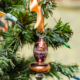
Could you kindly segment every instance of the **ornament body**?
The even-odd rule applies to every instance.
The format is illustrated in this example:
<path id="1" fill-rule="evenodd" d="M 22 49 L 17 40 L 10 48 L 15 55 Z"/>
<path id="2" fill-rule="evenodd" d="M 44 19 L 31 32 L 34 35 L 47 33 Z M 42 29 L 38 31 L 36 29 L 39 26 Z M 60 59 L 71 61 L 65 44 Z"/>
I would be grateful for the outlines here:
<path id="1" fill-rule="evenodd" d="M 36 43 L 33 50 L 35 58 L 37 62 L 44 62 L 45 59 L 48 53 L 48 48 L 45 41 L 44 42 L 44 38 L 39 38 L 38 42 L 36 42 Z"/>

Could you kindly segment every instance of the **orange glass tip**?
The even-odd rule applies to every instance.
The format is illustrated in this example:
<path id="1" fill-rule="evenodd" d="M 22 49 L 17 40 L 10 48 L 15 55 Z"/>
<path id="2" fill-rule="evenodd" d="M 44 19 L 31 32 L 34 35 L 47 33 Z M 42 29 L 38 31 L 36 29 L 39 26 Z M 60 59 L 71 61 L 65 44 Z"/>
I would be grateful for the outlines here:
<path id="1" fill-rule="evenodd" d="M 4 28 L 7 32 L 8 28 L 4 26 L 3 28 Z"/>

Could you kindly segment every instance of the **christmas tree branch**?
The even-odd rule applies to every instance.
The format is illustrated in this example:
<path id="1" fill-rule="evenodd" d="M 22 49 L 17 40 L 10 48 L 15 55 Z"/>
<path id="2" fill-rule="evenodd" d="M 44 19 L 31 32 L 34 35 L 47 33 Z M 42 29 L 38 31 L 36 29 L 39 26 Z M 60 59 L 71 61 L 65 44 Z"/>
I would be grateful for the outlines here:
<path id="1" fill-rule="evenodd" d="M 17 27 L 17 25 L 13 28 L 9 28 L 11 29 L 7 32 L 2 32 L 1 30 L 0 35 L 3 36 L 5 38 L 1 44 L 2 44 L 3 48 L 3 50 L 7 51 L 5 50 L 7 50 L 11 51 L 11 49 L 13 53 L 16 49 L 17 51 L 18 46 L 21 44 L 22 45 L 27 42 L 27 43 L 31 43 L 30 44 L 35 42 L 38 41 L 38 37 L 36 35 L 36 30 L 33 29 L 33 27 L 31 27 L 31 25 L 26 26 L 26 30 L 23 31 Z M 70 28 L 69 24 L 68 23 L 64 24 L 62 23 L 61 18 L 53 29 L 47 28 L 47 34 L 44 39 L 45 39 L 46 42 L 48 46 L 50 46 L 55 49 L 56 49 L 62 45 L 63 45 L 63 42 L 68 42 L 73 33 L 71 29 Z M 58 36 L 57 38 L 55 34 L 59 35 Z M 59 39 L 59 37 L 61 38 L 63 39 Z"/>
<path id="2" fill-rule="evenodd" d="M 76 75 L 74 74 L 79 72 L 79 66 L 77 64 L 67 65 L 62 65 L 61 63 L 53 62 L 48 63 L 50 64 L 51 68 L 50 72 L 46 74 L 51 74 L 55 76 L 59 79 L 61 79 L 61 78 L 60 73 L 64 75 L 68 77 L 69 79 L 72 78 L 74 78 L 72 77 Z M 59 73 L 57 72 L 61 72 Z"/>
<path id="3" fill-rule="evenodd" d="M 29 10 L 29 8 L 30 0 L 25 1 L 21 0 L 16 0 L 18 1 L 14 0 L 9 1 L 11 0 L 1 0 L 1 3 L 5 3 L 5 7 L 2 6 L 2 9 L 5 10 L 6 14 L 8 12 L 13 12 L 13 8 L 15 10 L 17 10 L 21 8 L 21 10 L 20 11 L 24 9 Z M 53 0 L 43 0 L 39 2 L 39 5 L 41 5 L 42 9 L 43 16 L 46 18 L 50 17 L 49 16 L 50 13 L 51 17 L 53 13 L 52 10 L 53 10 L 57 7 L 55 1 Z"/>
<path id="4" fill-rule="evenodd" d="M 36 30 L 38 29 L 34 29 L 34 24 L 36 21 L 36 13 L 34 12 L 30 12 L 29 8 L 30 0 L 25 1 L 23 0 L 0 0 L 0 8 L 6 13 L 10 13 L 15 16 L 18 20 L 18 21 L 24 25 L 24 30 L 21 30 L 18 25 L 16 21 L 16 23 L 14 23 L 14 27 L 11 26 L 9 29 L 9 31 L 7 32 L 0 31 L 0 37 L 1 35 L 4 39 L 0 41 L 1 48 L 0 49 L 0 80 L 26 80 L 31 79 L 30 76 L 32 74 L 36 74 L 36 72 L 30 70 L 29 68 L 29 64 L 35 61 L 34 57 L 33 59 L 32 57 L 27 60 L 19 58 L 16 53 L 20 45 L 22 49 L 22 46 L 26 43 L 32 44 L 36 42 L 37 42 L 39 37 L 36 34 Z M 64 45 L 66 45 L 69 49 L 69 45 L 68 47 L 67 43 L 71 37 L 73 33 L 72 29 L 70 27 L 69 23 L 65 23 L 64 25 L 60 18 L 59 20 L 53 28 L 46 28 L 46 25 L 43 27 L 45 27 L 47 31 L 47 33 L 45 37 L 44 38 L 48 46 L 50 46 L 54 49 L 56 49 L 61 46 Z M 51 69 L 48 73 L 44 74 L 47 76 L 47 75 L 52 77 L 55 76 L 60 80 L 61 78 L 60 74 L 61 75 L 62 74 L 68 77 L 69 78 L 71 78 L 75 76 L 75 73 L 79 72 L 78 65 L 74 64 L 75 65 L 63 65 L 60 63 L 54 62 L 50 62 Z M 57 7 L 55 2 L 53 1 L 55 0 L 42 0 L 39 2 L 39 6 L 40 4 L 42 8 L 42 11 L 44 18 L 48 18 L 50 14 L 52 17 L 53 12 L 52 11 Z"/>

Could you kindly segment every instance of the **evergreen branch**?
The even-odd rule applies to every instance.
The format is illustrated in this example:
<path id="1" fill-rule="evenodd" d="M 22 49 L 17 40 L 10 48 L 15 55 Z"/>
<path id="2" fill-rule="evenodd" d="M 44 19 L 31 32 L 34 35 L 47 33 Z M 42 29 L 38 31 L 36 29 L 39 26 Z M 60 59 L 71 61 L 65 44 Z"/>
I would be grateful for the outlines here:
<path id="1" fill-rule="evenodd" d="M 29 78 L 30 74 L 35 74 L 35 72 L 34 72 L 29 69 L 29 66 L 31 62 L 35 61 L 34 57 L 32 57 L 28 59 L 27 60 L 23 59 L 20 62 L 19 64 L 16 64 L 16 65 L 14 69 L 11 69 L 11 71 L 7 73 L 11 76 L 9 76 L 10 80 L 14 80 L 17 79 L 17 80 L 20 79 L 20 80 L 24 80 L 25 79 L 25 80 L 28 80 L 30 77 Z M 12 71 L 12 72 L 11 72 Z"/>
<path id="2" fill-rule="evenodd" d="M 73 78 L 74 75 L 75 77 L 75 73 L 78 73 L 79 69 L 78 65 L 77 64 L 67 65 L 62 65 L 61 63 L 53 62 L 48 63 L 50 64 L 51 68 L 50 72 L 47 74 L 51 73 L 57 77 L 59 80 L 61 78 L 59 74 L 57 73 L 59 72 L 64 75 L 68 77 L 69 78 Z"/>
<path id="3" fill-rule="evenodd" d="M 19 10 L 20 8 L 20 11 L 23 10 L 27 9 L 28 11 L 29 9 L 30 0 L 25 1 L 21 0 L 16 0 L 18 1 L 14 0 L 9 1 L 11 0 L 1 0 L 2 3 L 5 3 L 5 9 L 4 7 L 6 13 L 7 12 L 11 12 L 15 13 L 13 12 Z M 50 17 L 49 16 L 49 13 L 52 17 L 53 12 L 52 14 L 52 10 L 53 10 L 57 7 L 55 1 L 53 0 L 43 0 L 39 2 L 39 5 L 41 5 L 42 9 L 43 16 L 46 18 Z M 12 10 L 14 9 L 14 11 Z M 3 7 L 2 6 L 2 8 L 3 8 Z M 19 15 L 19 17 L 20 17 L 20 16 Z"/>
<path id="4" fill-rule="evenodd" d="M 29 8 L 30 0 L 25 1 L 23 0 L 0 0 L 0 9 L 4 10 L 7 13 L 12 13 L 24 26 L 24 30 L 19 29 L 16 23 L 14 24 L 14 28 L 11 27 L 8 32 L 6 32 L 0 31 L 0 35 L 4 37 L 0 44 L 2 48 L 0 50 L 0 80 L 28 80 L 30 78 L 30 74 L 35 74 L 35 72 L 30 70 L 29 68 L 29 64 L 34 61 L 36 60 L 33 58 L 32 57 L 27 60 L 23 59 L 20 59 L 16 54 L 17 51 L 19 46 L 21 46 L 22 47 L 26 42 L 30 44 L 34 43 L 38 41 L 38 37 L 36 35 L 36 30 L 33 29 L 33 23 L 37 22 L 36 21 L 36 13 L 32 12 L 30 12 Z M 70 27 L 69 23 L 67 23 L 63 24 L 60 18 L 59 20 L 55 26 L 55 27 L 51 29 L 52 28 L 47 28 L 47 33 L 45 37 L 44 38 L 48 46 L 50 46 L 55 49 L 56 49 L 62 45 L 64 44 L 62 43 L 68 42 L 71 37 L 73 33 Z M 60 63 L 53 62 L 49 63 L 52 69 L 47 73 L 45 74 L 51 76 L 51 77 L 55 76 L 60 80 L 61 78 L 60 73 L 68 77 L 69 78 L 71 78 L 75 76 L 75 73 L 79 72 L 78 65 L 74 64 L 75 65 L 63 65 Z M 53 13 L 52 10 L 53 10 L 57 7 L 55 2 L 53 1 L 55 0 L 42 0 L 39 2 L 39 6 L 40 4 L 42 8 L 42 11 L 44 18 L 48 18 L 50 13 L 51 17 Z M 43 26 L 46 27 L 46 26 L 47 25 Z M 7 54 L 4 53 L 8 52 L 7 53 Z"/>
<path id="5" fill-rule="evenodd" d="M 3 50 L 5 50 L 4 53 L 5 51 L 6 53 L 6 49 L 10 51 L 13 51 L 13 54 L 14 52 L 15 54 L 14 50 L 15 52 L 17 50 L 19 45 L 22 44 L 22 45 L 26 43 L 26 42 L 31 44 L 37 41 L 38 41 L 38 37 L 36 35 L 36 30 L 33 29 L 32 25 L 28 25 L 26 26 L 26 30 L 23 31 L 18 28 L 16 24 L 14 28 L 9 28 L 11 29 L 7 32 L 2 32 L 1 30 L 0 35 L 3 36 L 5 38 L 1 44 L 3 46 Z M 61 20 L 62 19 L 60 19 L 53 29 L 49 28 L 47 28 L 47 33 L 45 37 L 44 38 L 48 46 L 50 46 L 55 49 L 56 49 L 62 45 L 63 45 L 64 42 L 68 42 L 73 33 L 71 29 L 70 28 L 69 23 L 67 23 L 63 24 Z M 57 35 L 59 36 L 56 36 Z"/>
<path id="6" fill-rule="evenodd" d="M 58 22 L 53 29 L 50 28 L 49 29 L 47 29 L 48 31 L 47 31 L 47 35 L 46 35 L 47 37 L 45 37 L 45 40 L 47 40 L 47 42 L 46 43 L 48 43 L 47 45 L 49 45 L 49 44 L 54 47 L 53 48 L 58 48 L 59 46 L 63 45 L 63 42 L 68 42 L 73 33 L 72 31 L 72 29 L 70 29 L 70 26 L 69 23 L 66 23 L 64 24 L 62 22 L 60 18 Z M 46 38 L 49 37 L 51 41 L 48 41 Z M 61 40 L 60 38 L 62 38 Z M 55 36 L 58 35 L 58 36 Z M 51 42 L 51 41 L 53 41 Z M 52 43 L 54 43 L 52 44 Z M 60 38 L 59 37 L 60 37 Z M 62 40 L 63 39 L 63 40 Z M 54 45 L 53 45 L 54 44 Z"/>
<path id="7" fill-rule="evenodd" d="M 12 59 L 7 59 L 7 58 L 3 56 L 1 57 L 0 58 L 0 75 L 4 76 L 2 75 L 6 74 L 3 72 L 5 71 L 3 70 L 8 71 L 7 68 L 9 67 L 9 63 L 13 69 L 15 66 L 11 60 Z"/>
<path id="8" fill-rule="evenodd" d="M 47 18 L 49 17 L 49 13 L 52 17 L 53 13 L 52 10 L 53 10 L 57 7 L 55 1 L 53 0 L 43 0 L 40 2 L 38 3 L 40 4 L 42 8 L 42 12 L 44 17 Z"/>
<path id="9" fill-rule="evenodd" d="M 28 25 L 36 22 L 36 14 L 35 13 L 31 13 L 29 10 L 25 10 L 25 7 L 23 5 L 22 7 L 18 7 L 17 9 L 14 8 L 11 13 L 17 18 L 19 22 L 23 24 L 25 26 L 27 26 Z"/>
<path id="10" fill-rule="evenodd" d="M 51 62 L 49 63 L 51 67 L 51 70 L 48 73 L 44 73 L 46 76 L 51 76 L 53 78 L 53 76 L 56 76 L 58 78 L 58 80 L 60 80 L 61 79 L 61 76 L 60 75 L 62 74 L 65 75 L 66 77 L 68 77 L 68 78 L 73 78 L 74 75 L 75 75 L 75 73 L 78 73 L 79 70 L 78 68 L 78 65 L 74 64 L 73 65 L 63 65 L 61 63 L 58 63 L 58 62 Z M 20 61 L 20 64 L 16 65 L 16 67 L 14 69 L 11 70 L 12 72 L 8 74 L 11 74 L 12 73 L 12 75 L 10 75 L 10 79 L 16 80 L 15 79 L 25 80 L 24 79 L 26 80 L 29 79 L 29 77 L 31 74 L 36 74 L 37 73 L 29 69 L 30 62 L 31 63 L 35 61 L 34 58 L 31 57 L 31 58 L 29 58 L 28 60 L 25 61 L 24 59 Z M 60 73 L 62 73 L 60 74 Z M 13 72 L 13 73 L 12 73 Z M 13 75 L 14 74 L 14 75 Z"/>

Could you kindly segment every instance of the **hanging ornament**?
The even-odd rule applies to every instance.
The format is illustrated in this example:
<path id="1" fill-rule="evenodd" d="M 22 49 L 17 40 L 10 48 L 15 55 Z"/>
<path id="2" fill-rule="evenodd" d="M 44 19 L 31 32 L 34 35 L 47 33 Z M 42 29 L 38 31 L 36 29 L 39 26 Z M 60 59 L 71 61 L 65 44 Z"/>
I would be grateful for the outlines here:
<path id="1" fill-rule="evenodd" d="M 35 58 L 37 62 L 33 63 L 30 64 L 29 68 L 37 73 L 36 78 L 38 80 L 42 80 L 43 76 L 44 71 L 45 72 L 48 72 L 50 69 L 50 65 L 46 63 L 44 63 L 45 60 L 47 56 L 48 52 L 48 48 L 44 39 L 44 35 L 45 36 L 47 31 L 44 29 L 44 18 L 43 18 L 41 6 L 37 3 L 41 1 L 39 0 L 30 0 L 30 11 L 33 11 L 37 13 L 37 19 L 36 23 L 34 27 L 34 29 L 38 27 L 38 31 L 37 29 L 36 33 L 39 38 L 38 42 L 35 43 L 33 51 L 34 55 Z"/>
<path id="2" fill-rule="evenodd" d="M 38 42 L 35 43 L 33 51 L 34 55 L 35 58 L 37 62 L 31 63 L 29 67 L 29 68 L 34 71 L 38 73 L 37 74 L 36 79 L 38 80 L 42 80 L 43 76 L 44 71 L 45 72 L 48 72 L 50 69 L 50 65 L 46 63 L 44 63 L 45 60 L 47 56 L 48 52 L 48 48 L 44 39 L 44 37 L 46 34 L 46 30 L 41 31 L 37 30 L 36 33 L 39 38 Z"/>

